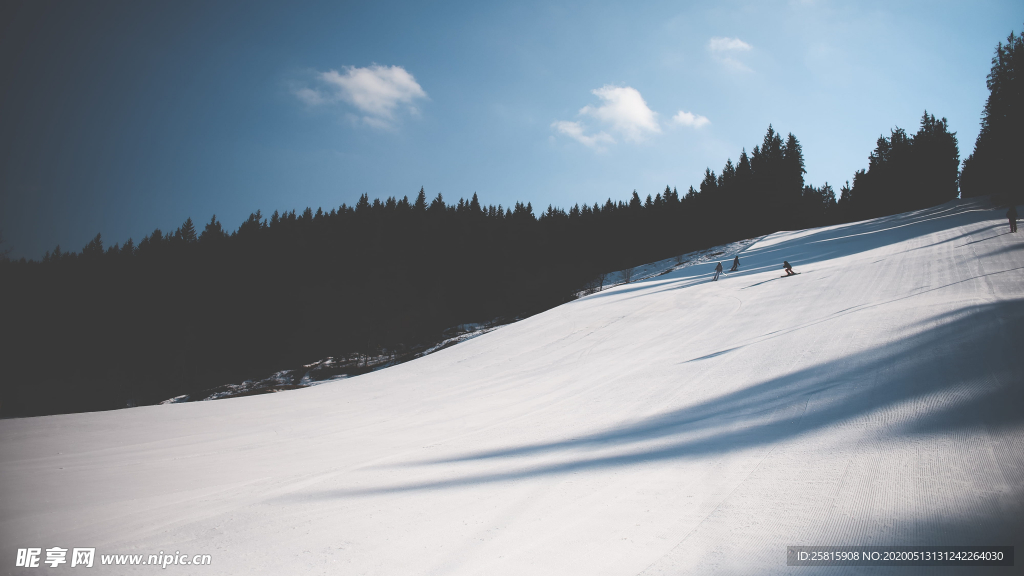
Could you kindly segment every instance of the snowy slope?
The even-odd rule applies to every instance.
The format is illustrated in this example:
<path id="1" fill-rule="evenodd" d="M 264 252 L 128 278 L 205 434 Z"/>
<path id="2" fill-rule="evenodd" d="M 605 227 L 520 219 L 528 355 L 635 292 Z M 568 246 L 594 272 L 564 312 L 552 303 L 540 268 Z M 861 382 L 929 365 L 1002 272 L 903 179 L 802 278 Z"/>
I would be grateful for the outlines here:
<path id="1" fill-rule="evenodd" d="M 1011 544 L 1023 551 L 1024 475 L 1024 236 L 1008 232 L 1002 213 L 977 202 L 957 201 L 928 210 L 836 227 L 770 235 L 741 252 L 741 270 L 710 283 L 713 262 L 600 292 L 415 361 L 354 378 L 282 394 L 0 422 L 0 573 L 77 573 L 78 568 L 14 569 L 17 547 L 97 547 L 97 553 L 211 553 L 212 566 L 167 568 L 177 574 L 640 574 L 903 573 L 897 568 L 786 568 L 786 545 Z M 91 573 L 153 574 L 153 566 L 96 568 Z M 791 261 L 800 276 L 781 278 L 781 260 Z M 1013 569 L 987 568 L 985 574 L 1012 573 Z"/>

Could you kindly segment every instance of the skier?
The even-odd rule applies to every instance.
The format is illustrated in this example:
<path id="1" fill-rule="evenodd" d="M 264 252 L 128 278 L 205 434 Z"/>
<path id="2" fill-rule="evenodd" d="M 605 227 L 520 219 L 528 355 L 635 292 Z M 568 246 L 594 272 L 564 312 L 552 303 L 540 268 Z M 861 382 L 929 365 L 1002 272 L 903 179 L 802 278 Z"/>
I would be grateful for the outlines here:
<path id="1" fill-rule="evenodd" d="M 740 264 L 740 262 L 738 256 L 737 255 L 734 259 L 730 272 L 737 271 Z"/>
<path id="2" fill-rule="evenodd" d="M 1011 204 L 1006 214 L 1009 221 L 1010 227 L 1010 232 L 1014 234 L 1017 230 L 1017 223 L 1016 223 L 1018 216 L 1016 205 Z"/>
<path id="3" fill-rule="evenodd" d="M 715 273 L 713 279 L 716 282 L 723 270 L 723 267 L 720 261 L 715 268 Z"/>
<path id="4" fill-rule="evenodd" d="M 784 268 L 786 272 L 786 276 L 794 275 L 797 274 L 793 271 L 792 267 L 788 261 L 784 261 Z"/>

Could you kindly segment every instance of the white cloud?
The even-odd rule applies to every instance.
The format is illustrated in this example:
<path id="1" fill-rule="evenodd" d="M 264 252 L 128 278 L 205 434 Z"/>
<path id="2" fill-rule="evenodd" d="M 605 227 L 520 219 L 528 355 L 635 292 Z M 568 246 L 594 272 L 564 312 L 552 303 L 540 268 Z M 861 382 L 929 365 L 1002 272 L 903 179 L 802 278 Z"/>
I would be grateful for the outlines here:
<path id="1" fill-rule="evenodd" d="M 709 40 L 708 49 L 714 52 L 748 51 L 752 49 L 751 45 L 737 38 L 719 37 L 714 37 Z"/>
<path id="2" fill-rule="evenodd" d="M 699 128 L 710 123 L 710 121 L 707 117 L 697 114 L 680 110 L 672 119 L 676 123 L 685 126 Z"/>
<path id="3" fill-rule="evenodd" d="M 369 115 L 384 118 L 392 118 L 393 110 L 400 104 L 411 104 L 415 98 L 425 98 L 426 94 L 411 74 L 399 66 L 387 67 L 376 65 L 365 68 L 345 67 L 345 74 L 332 70 L 319 75 L 323 81 L 337 88 L 337 93 L 341 98 Z"/>
<path id="4" fill-rule="evenodd" d="M 737 38 L 719 37 L 712 37 L 708 44 L 708 49 L 711 53 L 714 59 L 721 63 L 724 67 L 739 71 L 750 72 L 751 70 L 735 56 L 742 52 L 747 52 L 753 49 L 751 45 Z"/>
<path id="5" fill-rule="evenodd" d="M 603 145 L 616 143 L 615 139 L 608 131 L 620 135 L 625 141 L 639 142 L 644 140 L 647 135 L 661 133 L 661 127 L 658 120 L 658 114 L 649 108 L 639 91 L 631 87 L 607 85 L 591 91 L 602 101 L 598 106 L 588 105 L 580 109 L 578 116 L 591 118 L 604 125 L 607 131 L 585 125 L 585 121 L 555 121 L 550 126 L 560 133 L 570 137 L 587 146 L 599 151 L 604 151 Z"/>
<path id="6" fill-rule="evenodd" d="M 295 90 L 294 94 L 302 101 L 311 106 L 315 106 L 323 104 L 327 101 L 324 96 L 324 95 L 317 91 L 307 87 Z"/>
<path id="7" fill-rule="evenodd" d="M 404 105 L 410 113 L 417 115 L 418 111 L 413 104 L 415 100 L 428 97 L 425 92 L 412 75 L 400 66 L 382 66 L 376 64 L 363 68 L 348 66 L 343 68 L 343 73 L 333 70 L 316 74 L 323 87 L 319 89 L 304 87 L 295 91 L 295 96 L 311 107 L 340 102 L 346 102 L 362 113 L 362 121 L 368 125 L 378 128 L 393 128 L 396 109 Z"/>
<path id="8" fill-rule="evenodd" d="M 550 126 L 559 132 L 572 138 L 589 147 L 599 151 L 604 150 L 602 144 L 612 144 L 616 142 L 610 135 L 603 131 L 591 136 L 585 135 L 585 130 L 580 122 L 564 121 L 556 121 Z"/>
<path id="9" fill-rule="evenodd" d="M 394 128 L 394 126 L 390 120 L 371 116 L 363 116 L 360 121 L 369 126 L 380 129 L 389 130 Z"/>
<path id="10" fill-rule="evenodd" d="M 657 120 L 657 114 L 649 108 L 639 92 L 631 87 L 620 87 L 608 85 L 591 91 L 603 101 L 602 105 L 595 107 L 587 105 L 579 111 L 580 115 L 589 115 L 609 125 L 611 129 L 623 135 L 626 140 L 637 142 L 642 140 L 649 133 L 660 133 L 660 127 Z"/>

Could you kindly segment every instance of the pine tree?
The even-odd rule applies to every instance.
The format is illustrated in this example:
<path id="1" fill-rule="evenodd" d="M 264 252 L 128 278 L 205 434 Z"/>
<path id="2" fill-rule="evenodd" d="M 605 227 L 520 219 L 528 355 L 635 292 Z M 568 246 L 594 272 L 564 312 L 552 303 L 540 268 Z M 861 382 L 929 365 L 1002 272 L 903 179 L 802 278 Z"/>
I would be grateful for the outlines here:
<path id="1" fill-rule="evenodd" d="M 751 167 L 749 158 L 744 148 L 742 151 L 736 166 L 736 176 L 741 181 L 748 180 L 751 176 Z"/>
<path id="2" fill-rule="evenodd" d="M 97 258 L 103 255 L 103 245 L 101 237 L 101 234 L 98 233 L 92 240 L 83 247 L 82 252 L 82 256 L 88 258 Z"/>
<path id="3" fill-rule="evenodd" d="M 367 211 L 370 207 L 370 203 L 368 198 L 368 194 L 364 193 L 360 197 L 355 207 L 357 212 L 363 212 Z"/>
<path id="4" fill-rule="evenodd" d="M 704 178 L 700 184 L 700 192 L 701 196 L 706 198 L 712 195 L 717 191 L 718 183 L 714 172 L 709 169 L 711 168 L 706 168 Z"/>
<path id="5" fill-rule="evenodd" d="M 260 210 L 258 210 L 254 213 L 251 213 L 249 217 L 242 223 L 234 234 L 240 237 L 247 237 L 257 234 L 266 227 L 266 222 L 263 218 Z"/>
<path id="6" fill-rule="evenodd" d="M 222 239 L 225 236 L 220 222 L 216 218 L 215 213 L 211 218 L 210 222 L 206 224 L 204 230 L 199 238 L 200 241 L 206 243 Z"/>
<path id="7" fill-rule="evenodd" d="M 427 207 L 426 200 L 425 191 L 422 186 L 417 195 L 415 202 L 413 206 L 415 212 L 420 213 L 424 213 Z"/>
<path id="8" fill-rule="evenodd" d="M 194 225 L 190 216 L 176 232 L 175 236 L 187 244 L 193 244 L 198 240 Z"/>
<path id="9" fill-rule="evenodd" d="M 806 172 L 804 159 L 802 153 L 802 147 L 799 142 L 793 134 L 789 133 L 783 149 L 783 157 L 784 169 L 783 180 L 782 184 L 787 195 L 798 195 L 804 186 L 804 178 L 803 176 Z"/>
<path id="10" fill-rule="evenodd" d="M 719 186 L 723 188 L 729 188 L 733 185 L 736 174 L 736 170 L 730 158 L 727 161 L 719 177 Z"/>
<path id="11" fill-rule="evenodd" d="M 439 214 L 443 214 L 446 210 L 446 206 L 443 199 L 443 195 L 439 192 L 437 196 L 431 203 L 429 209 L 430 212 L 436 215 Z"/>
<path id="12" fill-rule="evenodd" d="M 642 203 L 640 198 L 636 190 L 634 190 L 630 199 L 629 204 L 630 209 L 635 212 L 639 211 L 642 207 Z"/>
<path id="13" fill-rule="evenodd" d="M 939 120 L 925 111 L 922 117 L 920 127 L 913 139 L 913 154 L 915 158 L 914 174 L 907 179 L 910 188 L 907 192 L 909 208 L 919 208 L 939 204 L 957 198 L 959 191 L 958 181 L 959 175 L 959 151 L 956 133 L 949 132 L 946 117 Z"/>

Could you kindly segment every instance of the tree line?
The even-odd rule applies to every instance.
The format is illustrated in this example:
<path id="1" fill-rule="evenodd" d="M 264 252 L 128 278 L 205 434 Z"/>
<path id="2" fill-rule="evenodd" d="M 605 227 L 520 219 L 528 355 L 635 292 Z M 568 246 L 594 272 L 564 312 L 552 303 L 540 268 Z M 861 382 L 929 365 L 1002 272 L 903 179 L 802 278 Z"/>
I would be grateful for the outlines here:
<path id="1" fill-rule="evenodd" d="M 1024 46 L 1024 35 L 1015 35 L 1012 31 L 1004 43 L 998 43 L 987 80 L 989 94 L 982 114 L 981 127 L 973 152 L 965 159 L 961 176 L 961 192 L 964 197 L 970 197 L 994 194 L 1004 202 L 1021 202 L 1024 198 L 1024 187 L 1020 175 L 1020 164 L 1024 154 Z"/>
<path id="2" fill-rule="evenodd" d="M 856 174 L 853 187 L 837 201 L 830 185 L 806 186 L 802 147 L 793 133 L 783 137 L 770 125 L 761 144 L 727 162 L 719 175 L 708 168 L 700 185 L 681 194 L 673 187 L 642 199 L 635 190 L 628 200 L 535 210 L 530 202 L 507 207 L 481 204 L 477 195 L 448 204 L 440 193 L 430 201 L 422 187 L 415 197 L 373 199 L 364 194 L 353 207 L 252 214 L 234 231 L 226 231 L 215 216 L 199 228 L 190 218 L 173 232 L 155 230 L 140 241 L 106 246 L 99 234 L 79 252 L 54 249 L 38 261 L 3 262 L 5 311 L 3 413 L 23 415 L 106 409 L 153 402 L 351 352 L 397 350 L 437 338 L 445 329 L 458 324 L 526 316 L 568 301 L 598 275 L 706 247 L 777 231 L 841 222 L 879 209 L 871 185 L 908 197 L 893 207 L 945 201 L 957 175 L 930 168 L 948 163 L 957 146 L 945 123 L 926 114 L 918 135 L 881 138 L 867 171 Z M 946 178 L 940 192 L 924 198 L 901 171 L 904 162 Z M 952 151 L 931 143 L 952 138 Z M 904 144 L 918 151 L 904 159 Z"/>
<path id="3" fill-rule="evenodd" d="M 346 353 L 397 350 L 435 339 L 448 327 L 465 323 L 527 316 L 569 300 L 601 274 L 719 244 L 772 232 L 848 222 L 939 204 L 956 197 L 995 194 L 1018 201 L 1024 196 L 1015 162 L 1022 154 L 1022 37 L 1012 34 L 998 45 L 987 82 L 989 93 L 976 146 L 959 173 L 959 145 L 946 120 L 925 112 L 914 135 L 898 127 L 878 139 L 865 167 L 836 193 L 830 185 L 808 186 L 801 144 L 792 133 L 784 137 L 770 125 L 761 143 L 727 161 L 718 175 L 708 167 L 700 184 L 680 194 L 672 186 L 643 199 L 635 190 L 628 200 L 535 211 L 532 204 L 482 205 L 477 195 L 448 204 L 440 194 L 429 201 L 423 188 L 412 198 L 360 199 L 354 206 L 263 214 L 258 210 L 233 231 L 226 230 L 214 215 L 200 230 L 190 218 L 171 233 L 155 230 L 140 241 L 106 246 L 99 234 L 79 252 L 53 249 L 39 261 L 8 259 L 0 249 L 0 297 L 3 324 L 0 341 L 0 415 L 29 415 L 120 408 L 129 402 L 146 404 Z"/>
<path id="4" fill-rule="evenodd" d="M 836 207 L 841 221 L 853 221 L 918 209 L 942 203 L 959 197 L 959 150 L 955 133 L 949 132 L 946 118 L 938 119 L 924 111 L 917 134 L 910 135 L 900 127 L 891 130 L 890 136 L 880 136 L 868 160 L 868 168 L 859 170 L 854 174 L 852 187 L 848 182 L 843 187 Z"/>

